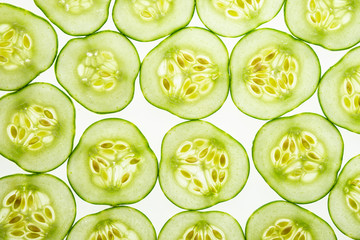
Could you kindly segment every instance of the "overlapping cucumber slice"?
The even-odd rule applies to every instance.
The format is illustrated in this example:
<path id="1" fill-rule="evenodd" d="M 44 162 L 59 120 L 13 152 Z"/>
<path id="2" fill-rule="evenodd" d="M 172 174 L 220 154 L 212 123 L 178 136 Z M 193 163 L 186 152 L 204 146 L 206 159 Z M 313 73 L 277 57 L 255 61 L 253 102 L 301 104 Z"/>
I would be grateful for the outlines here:
<path id="1" fill-rule="evenodd" d="M 249 164 L 246 152 L 240 143 L 229 135 L 208 122 L 198 120 L 181 123 L 170 129 L 163 139 L 159 178 L 161 188 L 170 201 L 181 208 L 190 209 L 203 209 L 214 205 L 220 202 L 226 201 L 236 196 L 244 186 L 247 180 L 249 172 Z"/>
<path id="2" fill-rule="evenodd" d="M 276 201 L 267 204 L 261 207 L 254 212 L 249 219 L 246 226 L 246 240 L 278 240 L 283 239 L 290 240 L 313 240 L 318 239 L 335 240 L 337 239 L 333 230 L 325 221 L 311 212 L 294 204 L 283 201 Z"/>
<path id="3" fill-rule="evenodd" d="M 75 219 L 76 210 L 75 199 L 67 185 L 59 179 L 51 175 L 44 174 L 32 175 L 17 174 L 4 177 L 0 179 L 0 239 L 7 240 L 21 239 L 34 240 L 43 240 L 47 239 L 56 240 L 63 240 Z"/>
<path id="4" fill-rule="evenodd" d="M 142 91 L 146 99 L 155 106 L 168 111 L 180 117 L 187 119 L 197 119 L 205 117 L 212 114 L 220 108 L 224 102 L 228 94 L 229 86 L 228 61 L 228 52 L 222 41 L 215 35 L 205 29 L 197 28 L 186 28 L 175 33 L 163 41 L 146 56 L 142 64 L 140 75 L 140 82 Z"/>
<path id="5" fill-rule="evenodd" d="M 99 29 L 106 21 L 108 17 L 109 11 L 110 0 L 34 0 L 35 4 L 39 7 L 50 20 L 53 23 L 58 26 L 61 30 L 67 34 L 76 36 L 83 35 L 87 35 L 93 33 Z"/>
<path id="6" fill-rule="evenodd" d="M 93 124 L 85 130 L 79 143 L 71 155 L 68 162 L 67 173 L 70 184 L 78 195 L 86 201 L 95 204 L 103 204 L 114 205 L 128 203 L 133 203 L 141 200 L 151 191 L 155 184 L 157 177 L 157 161 L 156 157 L 150 148 L 147 141 L 138 128 L 130 122 L 120 119 L 104 119 Z"/>
<path id="7" fill-rule="evenodd" d="M 305 113 L 273 120 L 265 124 L 258 132 L 255 138 L 253 146 L 253 158 L 255 166 L 265 180 L 280 196 L 289 201 L 299 203 L 308 203 L 316 201 L 323 197 L 328 193 L 335 183 L 338 172 L 341 166 L 343 151 L 343 140 L 338 130 L 327 120 L 323 117 L 319 115 L 311 113 Z"/>
<path id="8" fill-rule="evenodd" d="M 59 83 L 67 90 L 70 95 L 86 108 L 93 112 L 102 113 L 106 113 L 119 111 L 125 107 L 131 102 L 134 92 L 134 83 L 140 67 L 140 62 L 138 54 L 134 46 L 127 38 L 120 34 L 112 31 L 103 31 L 83 38 L 70 40 L 61 51 L 56 63 L 56 73 Z"/>
<path id="9" fill-rule="evenodd" d="M 300 1 L 296 0 L 287 0 L 285 6 L 285 21 L 290 31 L 296 36 L 308 42 L 319 45 L 330 50 L 339 50 L 349 48 L 360 41 L 360 30 L 358 26 L 360 19 L 360 1 L 336 0 L 304 0 Z"/>
<path id="10" fill-rule="evenodd" d="M 284 0 L 196 0 L 196 6 L 197 12 L 202 22 L 212 31 L 220 35 L 228 37 L 237 37 L 256 28 L 262 24 L 269 21 L 275 17 L 283 4 Z"/>
<path id="11" fill-rule="evenodd" d="M 27 171 L 36 172 L 44 172 L 52 170 L 62 164 L 68 157 L 72 150 L 74 134 L 75 134 L 75 109 L 70 99 L 62 91 L 50 84 L 44 83 L 34 83 L 16 92 L 8 94 L 0 98 L 0 139 L 0 154 L 13 161 L 23 169 Z"/>
<path id="12" fill-rule="evenodd" d="M 232 240 L 245 240 L 244 235 L 240 225 L 232 216 L 224 212 L 216 211 L 201 212 L 195 211 L 189 211 L 185 212 L 182 212 L 175 215 L 167 221 L 161 230 L 159 234 L 159 240 L 171 240 L 175 239 L 180 240 L 197 240 L 201 239 L 208 240 L 223 240 L 227 239 Z"/>
<path id="13" fill-rule="evenodd" d="M 57 51 L 57 36 L 55 31 L 51 25 L 44 19 L 24 9 L 16 7 L 10 4 L 0 3 L 0 90 L 16 90 L 23 87 L 31 81 L 42 72 L 49 68 L 55 59 Z"/>
<path id="14" fill-rule="evenodd" d="M 285 33 L 272 29 L 260 29 L 252 32 L 241 39 L 235 47 L 232 53 L 230 62 L 231 84 L 231 92 L 232 98 L 235 104 L 240 110 L 246 114 L 259 119 L 271 119 L 282 115 L 294 109 L 313 95 L 317 87 L 320 77 L 320 66 L 319 61 L 315 53 L 309 46 Z"/>

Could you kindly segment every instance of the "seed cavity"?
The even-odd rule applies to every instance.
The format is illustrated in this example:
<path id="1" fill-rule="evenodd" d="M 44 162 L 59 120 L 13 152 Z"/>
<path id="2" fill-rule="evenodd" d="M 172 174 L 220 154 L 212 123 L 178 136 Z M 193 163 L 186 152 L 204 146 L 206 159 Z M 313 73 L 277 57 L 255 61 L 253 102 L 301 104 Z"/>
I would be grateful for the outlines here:
<path id="1" fill-rule="evenodd" d="M 118 221 L 115 221 L 111 219 L 109 219 L 102 222 L 98 223 L 94 230 L 90 235 L 89 240 L 120 240 L 124 239 L 129 240 L 140 240 L 139 236 L 134 231 L 124 224 Z"/>
<path id="2" fill-rule="evenodd" d="M 360 178 L 358 175 L 356 178 L 349 180 L 344 189 L 346 202 L 347 205 L 350 210 L 357 214 L 357 215 L 360 219 Z"/>
<path id="3" fill-rule="evenodd" d="M 75 15 L 78 14 L 84 13 L 85 11 L 93 6 L 93 0 L 58 0 L 58 1 L 65 11 Z"/>
<path id="4" fill-rule="evenodd" d="M 173 0 L 131 0 L 133 7 L 135 11 L 140 17 L 142 20 L 147 21 L 153 21 L 163 17 L 166 15 L 171 7 L 172 3 Z"/>
<path id="5" fill-rule="evenodd" d="M 350 114 L 355 115 L 359 115 L 360 113 L 360 68 L 358 67 L 355 69 L 344 79 L 342 92 L 343 94 L 342 101 L 342 105 L 345 110 Z"/>
<path id="6" fill-rule="evenodd" d="M 261 240 L 311 240 L 313 239 L 311 235 L 306 229 L 305 227 L 300 225 L 289 219 L 280 219 L 276 221 L 274 225 L 268 227 L 263 234 Z"/>
<path id="7" fill-rule="evenodd" d="M 212 0 L 213 5 L 218 11 L 223 12 L 224 15 L 229 18 L 238 20 L 239 19 L 247 19 L 251 18 L 252 15 L 258 12 L 261 8 L 265 0 Z"/>
<path id="8" fill-rule="evenodd" d="M 212 225 L 205 221 L 199 221 L 198 223 L 186 230 L 181 239 L 182 240 L 226 240 L 225 234 L 224 233 L 221 229 L 216 226 Z"/>

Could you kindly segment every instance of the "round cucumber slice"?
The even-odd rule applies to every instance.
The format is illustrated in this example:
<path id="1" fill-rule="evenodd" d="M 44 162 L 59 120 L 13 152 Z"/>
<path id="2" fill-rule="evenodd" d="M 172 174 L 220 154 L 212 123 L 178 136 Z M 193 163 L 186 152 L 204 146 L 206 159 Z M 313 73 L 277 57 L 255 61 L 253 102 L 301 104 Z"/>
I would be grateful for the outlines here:
<path id="1" fill-rule="evenodd" d="M 119 31 L 132 38 L 139 41 L 152 41 L 166 36 L 188 25 L 193 15 L 195 7 L 195 0 L 116 0 L 113 10 L 113 19 L 115 24 Z"/>
<path id="2" fill-rule="evenodd" d="M 19 165 L 22 169 L 32 172 L 47 172 L 61 165 L 68 157 L 72 151 L 73 141 L 75 133 L 75 109 L 70 99 L 61 91 L 53 85 L 45 83 L 34 83 L 16 92 L 8 94 L 0 98 L 0 139 L 0 154 Z"/>
<path id="3" fill-rule="evenodd" d="M 293 240 L 316 240 L 320 239 L 333 240 L 337 239 L 333 230 L 325 221 L 313 213 L 292 203 L 281 201 L 276 201 L 267 204 L 261 207 L 254 212 L 247 221 L 246 230 L 246 240 L 276 240 L 280 239 Z"/>
<path id="4" fill-rule="evenodd" d="M 350 51 L 337 63 L 327 71 L 320 82 L 318 94 L 320 104 L 324 113 L 329 119 L 331 121 L 337 125 L 345 128 L 356 133 L 360 133 L 360 56 L 359 58 L 360 51 L 359 47 Z"/>
<path id="5" fill-rule="evenodd" d="M 360 154 L 350 160 L 345 166 L 341 172 L 335 187 L 331 190 L 328 201 L 328 206 L 330 215 L 333 221 L 340 231 L 341 231 L 348 236 L 354 239 L 360 239 L 360 214 L 359 216 L 360 204 Z"/>
<path id="6" fill-rule="evenodd" d="M 249 161 L 246 151 L 240 143 L 223 131 L 208 122 L 198 120 L 181 123 L 170 129 L 163 139 L 159 178 L 161 187 L 164 193 L 170 201 L 181 208 L 194 210 L 207 208 L 221 202 L 229 200 L 236 196 L 243 188 L 247 180 L 249 173 Z"/>
<path id="7" fill-rule="evenodd" d="M 4 240 L 25 239 L 31 239 L 44 240 L 48 239 L 55 240 L 63 240 L 75 219 L 76 211 L 75 199 L 67 185 L 55 176 L 44 174 L 30 175 L 18 174 L 4 177 L 0 179 L 0 239 Z"/>
<path id="8" fill-rule="evenodd" d="M 140 68 L 140 62 L 138 54 L 133 44 L 127 38 L 120 34 L 112 31 L 103 31 L 83 38 L 70 40 L 61 51 L 57 60 L 55 67 L 56 75 L 59 83 L 67 90 L 70 95 L 86 108 L 91 111 L 98 113 L 106 113 L 119 111 L 127 106 L 132 100 L 134 93 L 134 84 Z"/>
<path id="9" fill-rule="evenodd" d="M 246 33 L 269 21 L 275 17 L 282 7 L 284 0 L 196 0 L 196 8 L 199 16 L 204 25 L 217 34 L 227 37 L 237 37 Z"/>
<path id="10" fill-rule="evenodd" d="M 338 130 L 327 120 L 319 115 L 311 113 L 303 113 L 292 116 L 276 119 L 265 124 L 257 133 L 253 145 L 253 149 L 252 153 L 255 166 L 264 179 L 269 185 L 275 191 L 283 198 L 291 202 L 300 203 L 308 203 L 316 201 L 323 197 L 328 193 L 335 183 L 338 172 L 341 166 L 343 151 L 343 140 Z"/>
<path id="11" fill-rule="evenodd" d="M 234 48 L 230 60 L 231 86 L 231 94 L 234 104 L 244 113 L 250 116 L 260 119 L 272 119 L 280 116 L 294 109 L 313 95 L 316 90 L 320 77 L 320 63 L 315 53 L 309 46 L 285 33 L 272 29 L 260 29 L 252 32 L 242 38 Z"/>
<path id="12" fill-rule="evenodd" d="M 156 183 L 158 169 L 156 156 L 150 148 L 147 141 L 138 128 L 130 122 L 120 119 L 104 119 L 93 124 L 85 130 L 77 146 L 71 155 L 68 162 L 67 173 L 70 184 L 78 195 L 86 201 L 95 204 L 105 204 L 114 205 L 137 202 L 144 198 L 152 189 Z"/>
<path id="13" fill-rule="evenodd" d="M 110 0 L 42 0 L 34 0 L 35 3 L 40 9 L 50 20 L 54 24 L 60 28 L 64 33 L 75 36 L 84 35 L 88 35 L 95 32 L 103 26 L 106 21 L 108 17 L 109 11 Z"/>
<path id="14" fill-rule="evenodd" d="M 295 0 L 288 0 L 285 4 L 285 21 L 287 26 L 292 33 L 295 36 L 313 44 L 319 45 L 330 50 L 340 50 L 350 48 L 360 41 L 360 30 L 358 26 L 360 23 L 360 2 L 356 1 L 330 0 L 305 0 L 301 1 Z"/>
<path id="15" fill-rule="evenodd" d="M 168 111 L 182 118 L 189 119 L 196 119 L 203 118 L 217 111 L 223 104 L 228 94 L 229 85 L 228 62 L 228 53 L 226 48 L 222 41 L 215 35 L 204 29 L 198 28 L 187 28 L 177 32 L 166 39 L 162 42 L 147 55 L 143 61 L 140 73 L 140 85 L 145 98 L 152 104 L 157 107 Z"/>
<path id="16" fill-rule="evenodd" d="M 69 233 L 67 240 L 96 240 L 100 239 L 105 240 L 119 239 L 140 240 L 156 240 L 156 232 L 150 220 L 142 213 L 134 208 L 126 207 L 115 207 L 113 208 L 107 209 L 97 213 L 88 215 L 79 220 L 73 227 Z"/>
<path id="17" fill-rule="evenodd" d="M 244 235 L 240 225 L 232 216 L 226 213 L 218 211 L 199 212 L 197 211 L 185 211 L 187 212 L 182 212 L 175 215 L 170 219 L 166 223 L 161 230 L 159 234 L 159 240 L 197 240 L 201 239 L 208 240 L 227 240 L 225 239 L 234 240 L 245 240 Z"/>
<path id="18" fill-rule="evenodd" d="M 16 90 L 25 86 L 40 74 L 51 66 L 55 59 L 58 45 L 56 32 L 50 24 L 44 19 L 24 9 L 8 4 L 0 3 L 0 90 Z"/>

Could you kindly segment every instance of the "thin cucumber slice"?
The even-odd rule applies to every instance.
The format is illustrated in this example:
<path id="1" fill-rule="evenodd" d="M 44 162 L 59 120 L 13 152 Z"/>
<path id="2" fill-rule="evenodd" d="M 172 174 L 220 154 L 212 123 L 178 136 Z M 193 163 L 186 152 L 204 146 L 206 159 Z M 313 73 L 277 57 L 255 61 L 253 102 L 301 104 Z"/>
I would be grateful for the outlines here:
<path id="1" fill-rule="evenodd" d="M 0 3 L 0 79 L 0 90 L 16 90 L 25 86 L 40 74 L 51 66 L 55 59 L 57 53 L 58 43 L 56 32 L 50 24 L 44 19 L 24 9 L 8 4 Z"/>
<path id="2" fill-rule="evenodd" d="M 233 50 L 230 61 L 231 85 L 231 94 L 234 104 L 244 113 L 257 119 L 272 119 L 280 116 L 294 109 L 313 95 L 317 87 L 320 77 L 320 63 L 315 53 L 309 46 L 285 33 L 272 29 L 260 29 L 252 32 L 247 35 L 240 40 Z"/>
<path id="3" fill-rule="evenodd" d="M 343 141 L 339 132 L 336 127 L 323 117 L 319 115 L 311 113 L 303 113 L 292 116 L 276 119 L 265 124 L 257 133 L 253 145 L 253 149 L 252 153 L 255 166 L 264 179 L 269 185 L 275 191 L 283 198 L 291 202 L 300 203 L 309 203 L 319 200 L 327 194 L 336 182 L 337 174 L 341 166 L 343 151 Z"/>
<path id="4" fill-rule="evenodd" d="M 292 34 L 301 39 L 310 43 L 318 45 L 330 50 L 340 50 L 352 47 L 360 41 L 360 30 L 358 26 L 360 22 L 360 1 L 326 0 L 287 0 L 285 4 L 285 21 Z"/>
<path id="5" fill-rule="evenodd" d="M 182 212 L 175 215 L 167 221 L 161 230 L 159 234 L 159 240 L 196 240 L 200 239 L 209 240 L 218 240 L 222 239 L 237 240 L 245 240 L 243 232 L 238 222 L 230 215 L 226 213 L 218 211 L 199 212 L 197 211 L 185 211 L 187 212 Z"/>
<path id="6" fill-rule="evenodd" d="M 163 139 L 159 178 L 161 188 L 169 200 L 181 208 L 195 210 L 207 208 L 221 202 L 229 200 L 235 197 L 243 188 L 247 180 L 249 173 L 249 162 L 247 154 L 245 150 L 241 144 L 229 135 L 208 122 L 198 120 L 181 123 L 170 129 Z"/>
<path id="7" fill-rule="evenodd" d="M 207 27 L 212 31 L 220 35 L 227 37 L 237 37 L 246 33 L 269 21 L 275 17 L 282 7 L 284 0 L 196 0 L 196 6 L 197 12 L 201 20 L 204 24 Z"/>
<path id="8" fill-rule="evenodd" d="M 360 51 L 359 47 L 351 50 L 337 63 L 326 72 L 322 78 L 319 87 L 318 95 L 321 107 L 324 113 L 329 119 L 331 121 L 337 125 L 347 129 L 356 133 L 360 133 L 360 56 L 359 58 Z"/>
<path id="9" fill-rule="evenodd" d="M 40 9 L 50 20 L 54 24 L 60 28 L 64 33 L 75 36 L 88 35 L 95 32 L 103 26 L 106 21 L 108 17 L 109 11 L 110 0 L 41 0 L 34 0 L 35 3 Z"/>
<path id="10" fill-rule="evenodd" d="M 68 162 L 67 171 L 68 178 L 71 185 L 77 194 L 86 201 L 95 204 L 103 204 L 114 205 L 137 202 L 144 198 L 153 188 L 156 182 L 158 169 L 156 157 L 150 148 L 147 141 L 138 128 L 130 122 L 120 119 L 104 119 L 93 124 L 85 130 L 77 146 L 71 155 Z"/>
<path id="11" fill-rule="evenodd" d="M 120 31 L 129 37 L 139 41 L 152 41 L 166 36 L 188 25 L 193 15 L 195 7 L 195 0 L 116 0 L 113 10 L 113 19 L 115 24 L 119 31 Z"/>
<path id="12" fill-rule="evenodd" d="M 348 236 L 354 239 L 360 239 L 360 217 L 359 213 L 360 207 L 360 155 L 359 155 L 349 160 L 341 172 L 335 187 L 331 190 L 328 201 L 328 207 L 330 215 L 333 221 L 340 231 L 341 231 Z"/>
<path id="13" fill-rule="evenodd" d="M 73 227 L 69 233 L 67 240 L 96 240 L 100 239 L 105 240 L 119 239 L 138 240 L 156 240 L 156 232 L 150 220 L 142 213 L 134 208 L 126 207 L 115 207 L 113 208 L 107 209 L 97 213 L 88 215 L 79 220 Z"/>
<path id="14" fill-rule="evenodd" d="M 46 174 L 29 175 L 19 174 L 2 177 L 0 181 L 0 239 L 4 240 L 25 239 L 31 239 L 44 240 L 48 239 L 55 240 L 63 240 L 65 236 L 75 220 L 76 210 L 75 200 L 68 186 L 62 181 L 54 176 Z"/>
<path id="15" fill-rule="evenodd" d="M 279 239 L 308 240 L 337 240 L 336 236 L 332 228 L 322 219 L 313 213 L 292 203 L 281 201 L 276 201 L 264 205 L 255 211 L 250 217 L 247 222 L 246 229 L 246 240 L 275 240 Z"/>
<path id="16" fill-rule="evenodd" d="M 103 31 L 83 38 L 73 39 L 68 42 L 61 51 L 55 65 L 55 70 L 58 81 L 68 92 L 72 97 L 89 110 L 98 113 L 107 113 L 119 111 L 127 106 L 132 100 L 134 93 L 134 84 L 140 68 L 140 62 L 138 54 L 133 44 L 125 37 L 117 32 L 109 31 Z"/>
<path id="17" fill-rule="evenodd" d="M 19 165 L 22 169 L 32 172 L 47 172 L 61 165 L 68 157 L 72 151 L 73 141 L 75 133 L 75 110 L 70 98 L 53 85 L 45 83 L 34 83 L 16 92 L 8 94 L 0 98 L 0 139 L 0 154 Z"/>
<path id="18" fill-rule="evenodd" d="M 210 115 L 219 109 L 223 104 L 228 94 L 229 86 L 228 61 L 228 53 L 226 48 L 222 41 L 215 35 L 204 29 L 198 28 L 187 28 L 177 32 L 166 39 L 162 42 L 147 55 L 143 61 L 140 73 L 140 85 L 145 98 L 152 104 L 157 107 L 168 111 L 182 118 L 189 119 L 196 119 L 203 118 Z"/>

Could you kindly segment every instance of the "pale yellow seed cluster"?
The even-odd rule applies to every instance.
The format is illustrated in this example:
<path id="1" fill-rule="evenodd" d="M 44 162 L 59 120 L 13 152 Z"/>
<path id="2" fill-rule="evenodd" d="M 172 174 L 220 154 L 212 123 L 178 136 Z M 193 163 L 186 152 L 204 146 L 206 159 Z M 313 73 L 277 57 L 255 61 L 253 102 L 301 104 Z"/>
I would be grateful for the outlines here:
<path id="1" fill-rule="evenodd" d="M 0 209 L 0 224 L 5 231 L 6 239 L 43 240 L 48 239 L 47 236 L 49 230 L 55 219 L 55 213 L 50 203 L 50 201 L 47 195 L 38 191 L 30 190 L 23 186 L 21 189 L 10 191 L 3 200 Z"/>
<path id="2" fill-rule="evenodd" d="M 194 226 L 190 228 L 184 233 L 183 237 L 178 240 L 226 240 L 226 238 L 224 232 L 220 229 L 219 228 L 204 221 L 201 221 Z"/>
<path id="3" fill-rule="evenodd" d="M 79 14 L 92 7 L 94 3 L 93 0 L 59 0 L 59 3 L 63 6 L 66 11 L 71 13 L 74 14 Z"/>
<path id="4" fill-rule="evenodd" d="M 162 90 L 171 98 L 180 99 L 186 101 L 193 101 L 210 92 L 219 76 L 218 67 L 206 56 L 202 55 L 198 55 L 189 50 L 180 50 L 170 53 L 161 63 L 158 69 L 158 73 Z"/>
<path id="5" fill-rule="evenodd" d="M 314 135 L 306 131 L 299 131 L 285 135 L 277 146 L 271 151 L 271 157 L 274 167 L 290 180 L 300 180 L 304 182 L 308 182 L 312 181 L 319 175 L 323 168 L 325 161 L 325 157 L 324 155 L 325 151 L 323 146 Z"/>
<path id="6" fill-rule="evenodd" d="M 142 161 L 141 158 L 137 157 L 127 142 L 119 141 L 105 140 L 94 146 L 90 153 L 89 166 L 93 175 L 92 175 L 94 183 L 101 187 L 108 188 L 120 188 L 127 185 L 131 181 L 133 173 L 137 170 L 138 164 Z"/>
<path id="7" fill-rule="evenodd" d="M 86 56 L 78 66 L 77 70 L 80 78 L 83 83 L 91 87 L 95 90 L 100 91 L 110 91 L 115 88 L 117 82 L 120 78 L 119 66 L 116 60 L 111 52 L 107 51 L 94 50 L 94 51 L 87 52 Z"/>
<path id="8" fill-rule="evenodd" d="M 7 70 L 11 70 L 16 69 L 21 66 L 23 66 L 31 61 L 32 40 L 29 34 L 25 30 L 19 29 L 9 24 L 0 24 L 0 66 Z"/>
<path id="9" fill-rule="evenodd" d="M 308 0 L 308 5 L 307 20 L 312 24 L 317 27 L 321 28 L 328 31 L 335 30 L 339 29 L 342 26 L 350 22 L 352 17 L 351 1 L 345 0 Z"/>
<path id="10" fill-rule="evenodd" d="M 53 108 L 49 107 L 45 107 L 38 105 L 31 105 L 21 110 L 14 114 L 12 118 L 10 123 L 7 128 L 7 133 L 12 142 L 16 144 L 16 145 L 20 145 L 29 150 L 38 150 L 42 148 L 53 141 L 54 137 L 54 130 L 58 124 L 57 114 Z"/>
<path id="11" fill-rule="evenodd" d="M 166 15 L 170 8 L 173 0 L 132 0 L 133 5 L 136 12 L 141 18 L 142 19 L 146 21 L 152 21 L 160 18 Z"/>
<path id="12" fill-rule="evenodd" d="M 360 68 L 359 70 L 355 70 L 351 75 L 351 76 L 346 77 L 343 84 L 343 90 L 344 94 L 342 98 L 342 105 L 349 113 L 357 115 L 360 114 Z"/>
<path id="13" fill-rule="evenodd" d="M 177 180 L 180 185 L 196 195 L 216 195 L 220 190 L 222 186 L 226 181 L 228 177 L 228 169 L 229 159 L 226 151 L 217 147 L 210 141 L 206 139 L 196 139 L 192 141 L 186 141 L 180 145 L 176 153 L 177 167 L 175 174 Z"/>
<path id="14" fill-rule="evenodd" d="M 249 18 L 255 13 L 257 13 L 262 6 L 265 0 L 212 0 L 214 7 L 220 11 L 222 11 L 226 17 L 234 19 Z"/>
<path id="15" fill-rule="evenodd" d="M 90 234 L 89 240 L 140 240 L 140 239 L 135 232 L 123 224 L 119 222 L 114 221 L 112 222 L 107 221 L 102 224 L 99 224 L 94 232 Z"/>
<path id="16" fill-rule="evenodd" d="M 248 77 L 246 81 L 246 85 L 251 94 L 259 98 L 263 97 L 267 99 L 280 98 L 290 93 L 295 87 L 297 83 L 298 63 L 296 59 L 289 54 L 276 48 L 268 48 L 261 51 L 259 54 L 252 58 L 248 65 Z"/>
<path id="17" fill-rule="evenodd" d="M 360 177 L 357 177 L 357 178 L 350 180 L 349 181 L 345 187 L 345 193 L 346 203 L 350 210 L 351 210 L 358 215 L 357 216 L 360 218 Z"/>
<path id="18" fill-rule="evenodd" d="M 312 238 L 311 234 L 305 229 L 301 226 L 300 226 L 293 221 L 289 219 L 278 219 L 280 220 L 276 221 L 274 225 L 267 228 L 263 235 L 261 240 L 311 240 Z"/>

